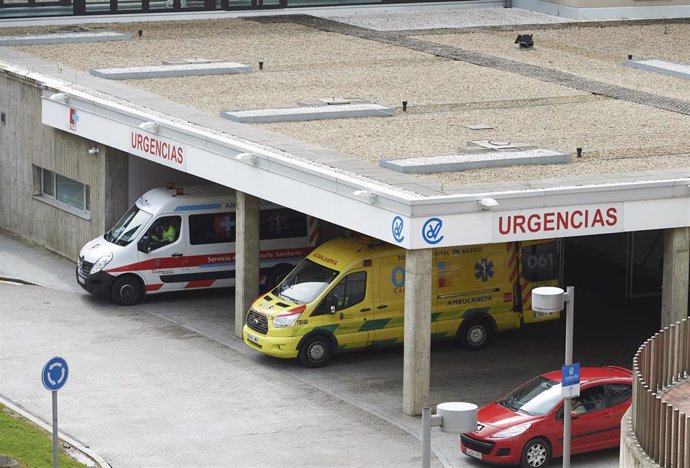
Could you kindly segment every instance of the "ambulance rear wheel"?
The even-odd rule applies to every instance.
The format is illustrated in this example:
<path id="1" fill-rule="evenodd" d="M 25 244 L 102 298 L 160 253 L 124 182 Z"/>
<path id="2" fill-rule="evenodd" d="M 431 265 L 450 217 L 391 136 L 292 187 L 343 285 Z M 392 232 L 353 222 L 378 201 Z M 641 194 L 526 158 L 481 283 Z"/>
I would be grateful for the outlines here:
<path id="1" fill-rule="evenodd" d="M 333 355 L 333 343 L 329 338 L 323 335 L 317 335 L 307 338 L 301 345 L 298 356 L 300 363 L 306 367 L 313 368 L 325 367 L 331 360 Z"/>
<path id="2" fill-rule="evenodd" d="M 142 282 L 138 278 L 131 276 L 123 276 L 114 281 L 111 291 L 111 298 L 116 304 L 125 306 L 134 305 L 138 303 L 142 300 L 144 291 Z"/>
<path id="3" fill-rule="evenodd" d="M 460 345 L 463 349 L 470 350 L 478 350 L 483 349 L 492 337 L 493 329 L 489 320 L 487 319 L 470 319 L 462 324 L 458 332 L 458 337 Z"/>

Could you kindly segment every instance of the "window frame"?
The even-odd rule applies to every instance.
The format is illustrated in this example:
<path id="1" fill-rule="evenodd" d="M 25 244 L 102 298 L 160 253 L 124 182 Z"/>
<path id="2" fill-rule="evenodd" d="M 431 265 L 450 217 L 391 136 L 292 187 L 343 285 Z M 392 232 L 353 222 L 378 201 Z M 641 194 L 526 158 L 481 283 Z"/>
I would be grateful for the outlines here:
<path id="1" fill-rule="evenodd" d="M 142 238 L 146 237 L 149 239 L 150 249 L 147 253 L 153 252 L 165 247 L 170 246 L 178 242 L 182 236 L 182 216 L 165 214 L 158 217 L 152 220 L 144 232 Z M 155 242 L 151 240 L 151 236 L 150 234 L 154 228 L 156 228 L 158 224 L 162 223 L 165 219 L 168 223 L 172 222 L 176 227 L 175 238 L 172 242 L 168 242 L 161 240 Z"/>
<path id="2" fill-rule="evenodd" d="M 347 283 L 349 279 L 356 275 L 364 274 L 363 280 L 364 288 L 363 294 L 358 301 L 339 308 L 336 306 L 336 312 L 350 308 L 362 303 L 367 298 L 367 285 L 368 275 L 366 269 L 349 273 L 338 281 L 328 292 L 319 305 L 314 310 L 310 316 L 312 317 L 331 314 L 329 305 L 328 304 L 328 299 L 341 284 L 345 284 L 345 292 L 344 297 L 348 297 L 347 290 L 348 288 Z"/>
<path id="3" fill-rule="evenodd" d="M 578 413 L 580 417 L 601 411 L 607 408 L 608 394 L 607 385 L 602 383 L 587 387 L 581 391 L 578 397 L 573 398 L 573 411 L 575 411 L 576 406 L 575 401 L 582 402 L 585 410 L 583 413 Z M 602 391 L 596 395 L 602 395 L 596 400 L 583 400 L 583 395 L 588 392 L 592 392 L 599 387 Z M 595 407 L 588 409 L 585 404 L 588 402 L 595 403 Z M 597 405 L 597 401 L 601 401 L 602 405 Z"/>
<path id="4" fill-rule="evenodd" d="M 606 408 L 611 408 L 622 404 L 631 399 L 632 395 L 632 384 L 627 383 L 623 382 L 616 382 L 612 383 L 605 384 L 606 396 Z M 629 393 L 625 399 L 616 403 L 611 403 L 612 397 L 612 386 L 617 386 L 626 387 L 629 389 Z"/>
<path id="5" fill-rule="evenodd" d="M 237 229 L 236 222 L 236 211 L 224 211 L 221 212 L 190 214 L 187 219 L 187 224 L 189 231 L 189 242 L 190 246 L 199 246 L 232 243 L 236 242 Z M 214 224 L 216 217 L 228 217 L 232 224 L 232 235 L 227 239 L 217 237 L 210 241 L 207 239 L 198 239 L 196 234 L 204 234 L 206 231 L 202 229 L 208 221 Z M 212 231 L 207 231 L 212 234 Z"/>
<path id="6" fill-rule="evenodd" d="M 558 280 L 559 258 L 556 242 L 546 242 L 542 243 L 521 246 L 520 255 L 520 262 L 521 276 L 530 283 Z M 535 258 L 537 262 L 542 259 L 551 261 L 551 265 L 546 267 L 539 266 L 538 264 L 533 267 L 529 266 L 529 260 Z"/>
<path id="7" fill-rule="evenodd" d="M 34 186 L 35 188 L 33 198 L 38 201 L 42 202 L 86 220 L 91 220 L 90 201 L 90 189 L 89 185 L 83 183 L 50 170 L 34 165 Z M 57 176 L 61 177 L 82 186 L 82 207 L 77 207 L 59 199 L 58 196 Z M 46 191 L 46 179 L 51 180 L 52 189 L 52 193 Z"/>

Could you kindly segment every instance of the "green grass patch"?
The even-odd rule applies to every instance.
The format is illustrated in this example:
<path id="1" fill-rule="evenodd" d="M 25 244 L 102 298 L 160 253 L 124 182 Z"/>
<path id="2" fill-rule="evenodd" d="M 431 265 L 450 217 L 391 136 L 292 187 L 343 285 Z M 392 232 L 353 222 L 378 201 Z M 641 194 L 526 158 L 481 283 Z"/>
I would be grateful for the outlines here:
<path id="1" fill-rule="evenodd" d="M 52 453 L 52 435 L 0 404 L 0 454 L 15 459 L 25 468 L 52 468 L 53 464 Z M 67 468 L 82 468 L 86 466 L 71 458 L 61 451 L 59 455 L 59 466 Z"/>

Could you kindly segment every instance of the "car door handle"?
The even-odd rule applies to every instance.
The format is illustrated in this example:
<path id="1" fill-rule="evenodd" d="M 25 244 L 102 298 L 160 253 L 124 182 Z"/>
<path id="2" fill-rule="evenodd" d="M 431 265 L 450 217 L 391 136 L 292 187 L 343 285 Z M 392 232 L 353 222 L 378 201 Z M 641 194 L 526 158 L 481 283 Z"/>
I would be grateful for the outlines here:
<path id="1" fill-rule="evenodd" d="M 368 312 L 372 309 L 368 308 L 364 308 L 359 311 L 361 312 Z"/>
<path id="2" fill-rule="evenodd" d="M 387 308 L 387 305 L 381 305 L 377 306 L 377 309 L 382 309 Z"/>
<path id="3" fill-rule="evenodd" d="M 170 256 L 175 257 L 181 257 L 185 254 L 181 253 L 174 253 Z"/>

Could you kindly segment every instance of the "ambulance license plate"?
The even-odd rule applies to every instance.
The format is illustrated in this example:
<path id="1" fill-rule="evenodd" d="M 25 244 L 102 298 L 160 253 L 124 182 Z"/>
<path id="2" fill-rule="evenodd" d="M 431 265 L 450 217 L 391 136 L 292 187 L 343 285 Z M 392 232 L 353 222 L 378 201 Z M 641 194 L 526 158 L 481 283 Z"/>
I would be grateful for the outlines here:
<path id="1" fill-rule="evenodd" d="M 248 340 L 253 342 L 257 344 L 259 344 L 259 338 L 250 333 L 248 333 L 247 336 Z"/>
<path id="2" fill-rule="evenodd" d="M 482 453 L 476 451 L 468 448 L 466 448 L 466 454 L 470 456 L 481 460 L 483 457 Z"/>

